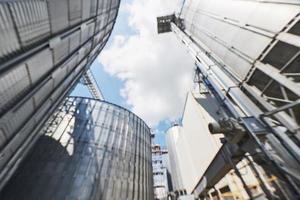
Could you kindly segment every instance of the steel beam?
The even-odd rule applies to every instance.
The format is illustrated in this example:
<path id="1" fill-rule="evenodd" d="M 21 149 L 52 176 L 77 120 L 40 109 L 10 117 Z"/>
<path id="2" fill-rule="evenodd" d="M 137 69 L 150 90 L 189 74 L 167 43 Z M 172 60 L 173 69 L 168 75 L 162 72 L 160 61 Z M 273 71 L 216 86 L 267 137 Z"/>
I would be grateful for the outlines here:
<path id="1" fill-rule="evenodd" d="M 259 148 L 262 153 L 257 159 L 268 159 L 267 165 L 292 188 L 293 195 L 297 195 L 297 189 L 295 189 L 293 181 L 289 177 L 294 175 L 292 174 L 287 175 L 285 170 L 280 165 L 278 161 L 274 159 L 270 152 L 265 148 L 264 144 L 257 135 L 256 131 L 250 122 L 250 125 L 246 119 L 251 118 L 255 119 L 258 123 L 265 124 L 265 125 L 261 127 L 267 127 L 270 125 L 264 123 L 268 122 L 269 124 L 270 119 L 265 119 L 262 121 L 259 117 L 263 115 L 263 111 L 256 105 L 254 101 L 247 96 L 245 92 L 240 89 L 240 81 L 235 79 L 227 69 L 225 65 L 217 62 L 208 48 L 199 41 L 195 42 L 191 35 L 188 34 L 177 27 L 175 23 L 171 23 L 171 29 L 183 43 L 187 46 L 189 51 L 195 59 L 201 73 L 204 78 L 212 87 L 216 94 L 224 102 L 222 102 L 233 115 L 246 127 L 247 137 L 245 138 L 244 144 L 248 144 L 253 143 L 252 150 L 249 147 L 247 151 L 252 151 L 255 147 Z M 217 154 L 215 158 L 210 165 L 196 186 L 193 192 L 196 196 L 203 195 L 227 174 L 236 165 L 243 155 L 242 146 L 235 145 L 236 150 L 227 151 L 231 147 L 227 142 Z M 278 130 L 272 129 L 265 129 L 264 133 L 259 133 L 260 137 L 264 135 L 270 135 L 274 136 L 285 143 L 279 143 L 280 148 L 287 149 L 288 156 L 295 155 L 299 152 L 299 147 L 292 145 L 288 145 L 293 141 L 288 137 L 282 137 L 281 130 L 277 133 Z M 276 80 L 282 85 L 293 89 L 291 90 L 297 94 L 299 92 L 295 86 L 278 72 L 276 71 Z M 273 68 L 271 73 L 271 67 L 263 68 L 267 65 L 256 61 L 256 67 L 262 71 L 269 75 L 274 73 Z M 292 169 L 288 162 L 284 164 L 286 168 Z M 231 162 L 227 162 L 234 158 L 238 158 Z"/>
<path id="2" fill-rule="evenodd" d="M 193 191 L 195 197 L 198 197 L 203 195 L 216 185 L 234 166 L 235 165 L 243 158 L 244 154 L 237 145 L 232 144 L 228 143 L 225 143 L 220 149 L 205 172 L 204 171 L 204 176 L 201 177 Z"/>
<path id="3" fill-rule="evenodd" d="M 92 73 L 90 69 L 88 69 L 83 75 L 82 79 L 83 84 L 87 86 L 89 91 L 93 97 L 94 98 L 100 100 L 104 100 L 103 94 L 102 93 Z"/>

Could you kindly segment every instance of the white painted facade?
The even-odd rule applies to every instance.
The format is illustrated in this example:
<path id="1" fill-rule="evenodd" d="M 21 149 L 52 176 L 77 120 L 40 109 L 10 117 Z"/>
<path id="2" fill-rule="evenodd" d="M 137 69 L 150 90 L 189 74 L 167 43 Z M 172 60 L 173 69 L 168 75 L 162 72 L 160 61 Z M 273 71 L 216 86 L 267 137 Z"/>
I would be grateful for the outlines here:
<path id="1" fill-rule="evenodd" d="M 173 126 L 168 129 L 166 136 L 167 147 L 169 153 L 172 182 L 174 190 L 186 190 L 187 194 L 190 194 L 210 164 L 222 145 L 220 141 L 222 134 L 216 135 L 211 134 L 208 129 L 208 123 L 215 121 L 222 117 L 221 112 L 215 99 L 208 93 L 191 92 L 187 94 L 186 104 L 183 113 L 182 124 Z M 244 189 L 240 180 L 235 174 L 231 172 L 224 177 L 215 187 L 218 189 L 228 186 L 232 192 L 228 195 L 233 195 L 237 198 L 248 198 L 248 196 Z M 246 161 L 242 160 L 237 166 L 240 170 L 247 185 L 252 186 L 259 185 Z M 255 190 L 253 190 L 253 194 L 260 194 L 261 192 L 259 187 Z"/>
<path id="2" fill-rule="evenodd" d="M 217 113 L 218 107 L 211 102 L 216 101 L 208 94 L 194 94 L 190 92 L 187 97 L 182 120 L 182 126 L 172 126 L 167 132 L 167 144 L 170 157 L 171 171 L 175 189 L 186 189 L 187 193 L 191 193 L 197 183 L 214 157 L 221 146 L 219 140 L 219 136 L 209 134 L 208 123 L 214 121 L 220 117 Z"/>

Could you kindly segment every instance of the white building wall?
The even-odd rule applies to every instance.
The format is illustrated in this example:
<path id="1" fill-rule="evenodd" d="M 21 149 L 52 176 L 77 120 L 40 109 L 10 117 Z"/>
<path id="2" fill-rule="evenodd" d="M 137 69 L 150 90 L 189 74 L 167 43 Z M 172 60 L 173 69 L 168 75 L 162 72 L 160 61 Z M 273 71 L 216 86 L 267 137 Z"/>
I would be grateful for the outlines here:
<path id="1" fill-rule="evenodd" d="M 207 93 L 206 94 L 194 93 L 190 92 L 187 97 L 186 103 L 183 114 L 182 122 L 182 126 L 172 126 L 167 132 L 166 138 L 170 161 L 172 182 L 175 190 L 187 189 L 186 190 L 189 195 L 203 175 L 217 153 L 221 146 L 220 138 L 223 134 L 215 135 L 211 134 L 208 129 L 208 124 L 219 119 L 223 116 L 220 111 L 216 100 Z M 237 176 L 228 174 L 216 185 L 216 188 L 221 188 L 228 185 L 235 196 L 240 196 L 241 194 L 243 198 L 248 198 L 248 197 L 243 187 L 241 182 Z M 247 165 L 247 162 L 244 160 L 239 163 L 237 167 L 241 169 L 243 177 L 248 185 L 257 185 L 258 183 L 251 170 Z"/>
<path id="2" fill-rule="evenodd" d="M 174 190 L 179 190 L 184 189 L 187 183 L 186 178 L 184 181 L 185 173 L 186 171 L 191 172 L 192 161 L 189 157 L 187 150 L 187 146 L 183 137 L 183 130 L 181 126 L 176 125 L 176 126 L 171 127 L 167 132 L 166 138 L 167 146 L 169 154 L 170 162 L 170 168 L 173 186 Z"/>
<path id="3" fill-rule="evenodd" d="M 192 93 L 188 93 L 182 121 L 182 126 L 176 126 L 169 129 L 167 133 L 167 144 L 169 152 L 172 176 L 172 180 L 175 189 L 186 189 L 190 194 L 214 157 L 221 145 L 219 141 L 219 136 L 211 135 L 208 129 L 208 123 L 214 121 L 220 117 L 217 113 L 218 107 L 213 103 L 215 100 L 207 94 L 198 94 L 194 97 Z"/>
<path id="4" fill-rule="evenodd" d="M 179 165 L 180 165 L 178 157 L 178 147 L 176 144 L 179 138 L 179 134 L 181 127 L 179 126 L 172 126 L 166 133 L 166 140 L 168 152 L 169 156 L 170 170 L 172 181 L 173 189 L 176 190 L 180 188 L 182 188 L 182 180 L 180 172 L 180 168 Z"/>
<path id="5" fill-rule="evenodd" d="M 198 93 L 197 96 L 191 92 L 188 95 L 183 115 L 182 124 L 184 132 L 184 138 L 187 143 L 187 150 L 192 158 L 193 161 L 192 164 L 194 172 L 193 177 L 187 178 L 191 181 L 186 186 L 187 192 L 190 193 L 194 188 L 197 183 L 207 168 L 221 146 L 221 144 L 219 140 L 219 136 L 211 135 L 208 129 L 208 123 L 215 121 L 221 117 L 221 116 L 217 114 L 218 107 L 213 98 L 208 94 L 202 94 Z"/>
<path id="6" fill-rule="evenodd" d="M 268 2 L 253 0 L 244 1 L 228 0 L 186 0 L 183 8 L 181 17 L 183 18 L 186 31 L 190 32 L 193 37 L 206 45 L 217 57 L 221 59 L 240 80 L 243 80 L 252 68 L 252 61 L 258 58 L 273 39 L 274 35 L 281 32 L 286 25 L 299 13 L 299 6 L 286 0 L 286 4 L 273 1 Z"/>

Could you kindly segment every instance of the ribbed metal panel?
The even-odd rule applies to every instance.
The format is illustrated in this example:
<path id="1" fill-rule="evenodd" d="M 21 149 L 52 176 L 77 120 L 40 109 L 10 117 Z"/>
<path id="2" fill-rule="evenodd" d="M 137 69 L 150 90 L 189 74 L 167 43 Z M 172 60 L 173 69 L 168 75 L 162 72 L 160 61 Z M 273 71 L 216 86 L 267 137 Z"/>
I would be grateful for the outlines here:
<path id="1" fill-rule="evenodd" d="M 116 16 L 117 14 L 117 9 L 114 9 L 110 11 L 110 16 L 109 21 L 113 20 Z"/>
<path id="2" fill-rule="evenodd" d="M 92 99 L 76 98 L 70 97 L 64 103 L 51 119 L 42 132 L 43 135 L 38 141 L 15 175 L 3 190 L 0 196 L 1 199 L 33 199 L 38 198 L 46 200 L 49 199 L 74 199 L 91 200 L 95 199 L 110 200 L 132 199 L 137 200 L 153 200 L 152 181 L 151 144 L 150 130 L 146 124 L 139 118 L 132 113 L 118 106 L 105 102 L 97 101 Z M 33 177 L 36 184 L 32 184 Z M 17 193 L 14 191 L 18 189 Z"/>
<path id="3" fill-rule="evenodd" d="M 17 2 L 13 2 L 9 4 L 10 8 L 11 8 L 13 17 L 15 21 L 16 26 L 21 42 L 21 46 L 25 47 L 46 37 L 50 35 L 50 27 L 47 9 L 47 5 L 45 1 L 19 1 Z"/>
<path id="4" fill-rule="evenodd" d="M 61 30 L 65 29 L 69 26 L 68 13 L 68 0 L 47 0 L 49 13 L 50 17 L 51 31 L 53 33 L 55 33 Z"/>
<path id="5" fill-rule="evenodd" d="M 54 89 L 54 79 L 50 79 L 46 82 L 42 84 L 40 89 L 34 93 L 34 97 L 25 102 L 21 102 L 18 106 L 5 114 L 5 115 L 1 117 L 0 124 L 0 128 L 3 141 L 1 141 L 2 146 L 0 147 L 1 151 L 0 170 L 0 189 L 6 183 L 18 165 L 20 161 L 38 137 L 38 132 L 39 128 L 43 123 L 51 114 L 57 105 L 59 99 L 65 96 L 72 86 L 72 80 L 74 82 L 74 76 L 77 80 L 81 69 L 85 66 L 84 62 L 78 66 L 78 70 L 72 71 L 68 78 L 64 80 Z M 23 142 L 19 142 L 21 138 L 23 138 Z M 35 140 L 30 139 L 35 137 Z M 25 123 L 25 125 L 21 124 Z"/>
<path id="6" fill-rule="evenodd" d="M 98 32 L 99 32 L 101 27 L 102 21 L 102 17 L 100 16 L 98 16 L 96 22 L 95 27 L 95 31 Z"/>
<path id="7" fill-rule="evenodd" d="M 33 98 L 34 98 L 34 102 L 36 106 L 38 106 L 42 104 L 45 99 L 46 99 L 48 94 L 50 93 L 53 88 L 53 80 L 51 79 L 49 79 L 41 88 L 38 92 L 36 92 Z"/>
<path id="8" fill-rule="evenodd" d="M 69 19 L 70 25 L 72 25 L 80 22 L 82 18 L 82 7 L 81 9 L 82 4 L 82 0 L 69 0 Z M 84 5 L 84 2 L 83 3 Z"/>
<path id="9" fill-rule="evenodd" d="M 203 43 L 226 64 L 227 64 L 240 80 L 244 79 L 252 68 L 252 62 L 260 56 L 264 50 L 270 43 L 273 39 L 274 35 L 280 33 L 299 12 L 300 6 L 292 6 L 288 4 L 281 4 L 272 2 L 268 3 L 262 3 L 255 1 L 213 0 L 204 0 L 200 2 L 196 0 L 187 0 L 184 5 L 182 15 L 186 29 L 199 40 Z"/>
<path id="10" fill-rule="evenodd" d="M 89 18 L 90 16 L 91 4 L 91 0 L 83 0 L 82 3 L 82 20 L 85 20 Z"/>
<path id="11" fill-rule="evenodd" d="M 13 1 L 0 1 L 0 20 L 4 20 L 0 25 L 0 40 L 5 39 L 0 48 L 0 147 L 0 190 L 16 169 L 22 159 L 38 137 L 38 130 L 47 117 L 51 114 L 63 97 L 67 95 L 96 56 L 100 51 L 93 50 L 93 57 L 89 56 L 94 38 L 94 33 L 96 17 L 90 18 L 96 15 L 97 6 L 94 4 L 98 1 L 92 1 L 85 15 L 90 19 L 80 24 L 84 7 L 81 2 L 80 7 L 74 2 L 67 0 L 28 0 L 24 1 L 18 0 Z M 72 10 L 72 16 L 79 16 L 80 22 L 69 25 L 70 10 Z M 85 26 L 86 32 L 83 43 L 81 33 Z M 106 33 L 102 28 L 107 25 L 104 22 L 101 27 L 103 38 Z M 101 46 L 105 45 L 106 41 L 100 39 Z M 50 29 L 46 30 L 46 23 L 50 24 Z M 21 45 L 26 45 L 26 48 L 20 48 Z M 47 23 L 46 13 L 49 18 Z M 87 66 L 87 58 L 89 58 L 89 62 Z M 78 20 L 75 17 L 71 19 Z"/>
<path id="12" fill-rule="evenodd" d="M 58 86 L 58 85 L 63 79 L 67 74 L 67 64 L 65 63 L 62 65 L 53 72 L 52 77 L 54 81 L 54 87 Z"/>
<path id="13" fill-rule="evenodd" d="M 72 57 L 67 61 L 67 67 L 68 69 L 67 68 L 68 73 L 72 72 L 73 69 L 77 66 L 78 60 L 78 55 L 76 55 Z"/>
<path id="14" fill-rule="evenodd" d="M 54 64 L 57 64 L 65 58 L 69 53 L 69 42 L 68 38 L 63 38 L 65 39 L 60 39 L 60 41 L 58 41 L 55 45 L 54 47 L 53 45 L 53 56 Z"/>
<path id="15" fill-rule="evenodd" d="M 13 68 L 9 73 L 1 74 L 0 79 L 0 83 L 1 87 L 0 88 L 0 108 L 2 108 L 8 102 L 17 96 L 23 91 L 30 86 L 30 82 L 25 64 L 21 64 Z"/>
<path id="16" fill-rule="evenodd" d="M 91 0 L 91 4 L 89 5 L 91 5 L 90 10 L 90 15 L 91 17 L 96 15 L 97 9 L 97 2 L 98 0 Z M 102 0 L 99 0 L 100 3 L 101 3 Z M 100 14 L 99 12 L 98 14 Z"/>
<path id="17" fill-rule="evenodd" d="M 81 27 L 81 43 L 83 43 L 87 41 L 88 40 L 89 32 L 89 28 L 88 24 L 83 24 Z"/>
<path id="18" fill-rule="evenodd" d="M 224 0 L 186 0 L 180 16 L 183 20 L 184 30 L 202 50 L 215 60 L 218 67 L 224 68 L 246 93 L 264 111 L 270 111 L 280 107 L 289 105 L 291 107 L 275 115 L 280 125 L 284 126 L 299 139 L 300 112 L 300 108 L 299 104 L 292 105 L 295 101 L 299 100 L 300 96 L 299 59 L 300 61 L 300 20 L 299 16 L 300 8 L 300 4 L 295 1 L 258 1 L 252 0 L 246 1 Z"/>
<path id="19" fill-rule="evenodd" d="M 79 48 L 80 42 L 80 32 L 79 30 L 73 33 L 69 36 L 69 46 L 70 44 L 69 48 L 70 52 L 73 52 L 78 46 Z"/>
<path id="20" fill-rule="evenodd" d="M 13 27 L 13 23 L 9 12 L 8 10 L 8 6 L 4 4 L 0 4 L 0 36 L 1 34 L 0 41 L 0 59 L 9 54 L 14 52 L 20 48 L 20 47 L 16 33 Z"/>
<path id="21" fill-rule="evenodd" d="M 95 22 L 91 22 L 93 23 L 88 24 L 88 38 L 92 37 L 94 33 L 95 27 Z"/>
<path id="22" fill-rule="evenodd" d="M 118 0 L 112 0 L 111 7 L 112 8 L 116 7 L 118 4 Z"/>
<path id="23" fill-rule="evenodd" d="M 15 131 L 16 131 L 18 127 L 17 128 L 16 124 L 24 123 L 24 122 L 28 116 L 32 113 L 34 109 L 33 107 L 33 103 L 32 99 L 30 99 L 26 101 L 17 108 L 16 109 L 9 112 L 4 115 L 1 120 L 0 129 L 4 130 L 4 133 L 6 137 L 5 143 L 13 137 L 14 130 Z M 9 144 L 11 151 L 6 152 L 6 154 L 8 153 L 11 155 L 17 147 L 18 146 L 10 145 Z M 2 149 L 3 147 L 2 145 L 0 148 Z"/>
<path id="24" fill-rule="evenodd" d="M 27 63 L 28 71 L 30 77 L 31 83 L 35 83 L 38 80 L 49 71 L 50 71 L 53 66 L 52 53 L 49 48 L 48 48 L 44 50 L 35 55 L 26 62 Z"/>

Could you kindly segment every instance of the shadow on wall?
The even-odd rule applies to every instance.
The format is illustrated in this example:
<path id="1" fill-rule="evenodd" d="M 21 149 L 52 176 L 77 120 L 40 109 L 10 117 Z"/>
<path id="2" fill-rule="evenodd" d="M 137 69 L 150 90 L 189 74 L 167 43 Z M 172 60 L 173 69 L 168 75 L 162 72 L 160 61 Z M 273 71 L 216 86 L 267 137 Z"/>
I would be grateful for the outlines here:
<path id="1" fill-rule="evenodd" d="M 72 120 L 69 110 L 64 110 L 63 120 L 56 124 L 54 131 L 47 135 L 41 136 L 33 148 L 22 163 L 19 168 L 9 182 L 3 189 L 0 194 L 0 199 L 18 200 L 29 199 L 27 200 L 41 199 L 45 200 L 56 199 L 64 199 L 68 198 L 75 199 L 91 199 L 91 195 L 102 196 L 102 191 L 98 190 L 104 187 L 99 187 L 99 175 L 97 182 L 96 172 L 101 174 L 102 167 L 103 163 L 96 161 L 97 157 L 103 159 L 99 154 L 99 150 L 91 145 L 95 143 L 93 120 L 87 111 L 91 109 L 91 104 L 78 104 Z M 99 189 L 92 188 L 96 184 Z"/>
<path id="2" fill-rule="evenodd" d="M 59 179 L 53 176 L 55 170 L 62 170 L 58 168 L 63 166 L 57 164 L 63 160 L 67 160 L 66 161 L 71 159 L 67 151 L 59 142 L 52 138 L 48 136 L 41 136 L 37 143 L 18 169 L 15 174 L 4 188 L 0 194 L 0 199 L 27 199 L 31 197 L 36 197 L 36 199 L 47 199 L 53 193 L 55 193 L 56 187 L 63 185 L 59 181 Z M 46 193 L 45 191 L 49 191 Z"/>

